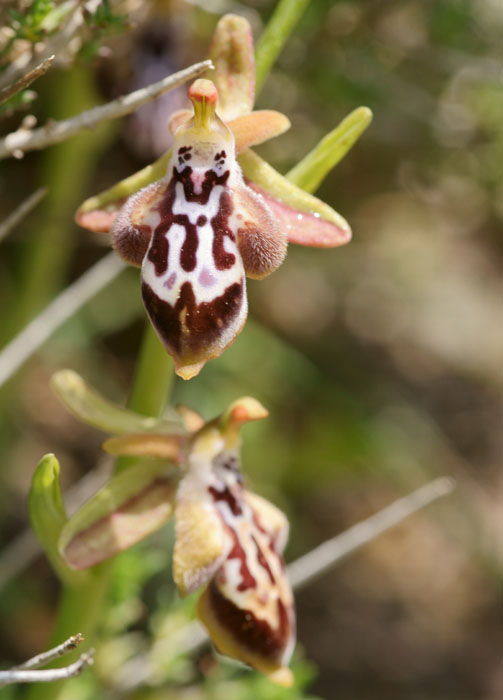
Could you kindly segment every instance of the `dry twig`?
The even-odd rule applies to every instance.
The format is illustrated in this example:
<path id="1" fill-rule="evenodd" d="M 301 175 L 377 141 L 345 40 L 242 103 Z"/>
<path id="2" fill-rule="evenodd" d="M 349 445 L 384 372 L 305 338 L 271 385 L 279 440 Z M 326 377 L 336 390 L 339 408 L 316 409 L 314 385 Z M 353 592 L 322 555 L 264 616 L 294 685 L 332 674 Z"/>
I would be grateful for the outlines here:
<path id="1" fill-rule="evenodd" d="M 32 658 L 20 665 L 7 670 L 0 671 L 0 686 L 16 683 L 50 682 L 73 677 L 79 674 L 88 666 L 92 664 L 94 651 L 92 649 L 81 655 L 77 661 L 65 667 L 55 669 L 35 670 L 72 651 L 83 641 L 83 637 L 80 633 L 71 637 L 61 644 Z"/>
<path id="2" fill-rule="evenodd" d="M 317 579 L 327 571 L 336 563 L 404 520 L 408 517 L 437 500 L 452 493 L 455 488 L 455 481 L 448 477 L 441 477 L 428 483 L 404 497 L 397 500 L 387 507 L 320 545 L 295 561 L 288 566 L 288 573 L 291 584 L 297 590 Z"/>
<path id="3" fill-rule="evenodd" d="M 83 304 L 94 296 L 124 269 L 127 265 L 112 251 L 103 258 L 66 289 L 47 306 L 43 311 L 24 327 L 22 331 L 9 342 L 0 352 L 0 388 L 34 352 L 51 336 L 54 331 L 74 314 Z"/>
<path id="4" fill-rule="evenodd" d="M 37 205 L 45 195 L 47 191 L 47 188 L 43 187 L 37 190 L 26 199 L 0 224 L 0 241 L 2 241 L 15 226 L 37 206 Z"/>
<path id="5" fill-rule="evenodd" d="M 85 129 L 91 129 L 103 122 L 125 116 L 144 104 L 213 68 L 213 64 L 209 59 L 193 65 L 146 87 L 120 97 L 106 104 L 95 107 L 67 120 L 59 121 L 48 121 L 44 126 L 34 130 L 22 129 L 11 133 L 0 140 L 0 159 L 24 153 L 31 150 L 40 149 L 65 140 L 76 133 Z"/>
<path id="6" fill-rule="evenodd" d="M 46 665 L 55 659 L 68 653 L 76 648 L 84 640 L 83 635 L 79 633 L 71 637 L 61 644 L 45 652 L 41 653 L 10 670 L 25 670 L 39 668 Z"/>
<path id="7" fill-rule="evenodd" d="M 55 56 L 52 55 L 40 63 L 33 69 L 28 72 L 16 81 L 0 90 L 0 105 L 22 90 L 26 88 L 36 80 L 47 72 L 54 60 Z"/>

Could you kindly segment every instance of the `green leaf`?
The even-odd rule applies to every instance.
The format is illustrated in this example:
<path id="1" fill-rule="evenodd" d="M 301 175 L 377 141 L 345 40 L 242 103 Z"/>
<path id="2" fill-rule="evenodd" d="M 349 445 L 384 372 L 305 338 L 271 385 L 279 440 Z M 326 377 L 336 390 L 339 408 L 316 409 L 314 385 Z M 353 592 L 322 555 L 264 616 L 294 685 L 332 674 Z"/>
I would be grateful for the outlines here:
<path id="1" fill-rule="evenodd" d="M 255 48 L 256 78 L 256 92 L 258 93 L 284 45 L 292 32 L 294 27 L 307 6 L 311 0 L 280 0 L 276 5 L 273 14 L 269 20 Z"/>
<path id="2" fill-rule="evenodd" d="M 308 192 L 314 192 L 326 176 L 339 162 L 344 157 L 372 121 L 372 111 L 366 107 L 360 107 L 352 112 L 332 131 L 325 136 L 310 153 L 305 156 L 286 176 L 289 181 Z"/>
<path id="3" fill-rule="evenodd" d="M 47 12 L 39 24 L 39 29 L 49 33 L 54 32 L 59 26 L 65 17 L 71 12 L 75 10 L 75 4 L 73 0 L 68 0 L 57 6 Z"/>
<path id="4" fill-rule="evenodd" d="M 146 460 L 126 470 L 113 478 L 66 523 L 60 534 L 58 548 L 65 561 L 74 569 L 81 569 L 93 566 L 130 547 L 165 524 L 172 514 L 174 501 L 180 470 L 164 460 Z"/>
<path id="5" fill-rule="evenodd" d="M 54 454 L 47 454 L 40 461 L 34 473 L 28 500 L 29 517 L 32 528 L 43 548 L 55 571 L 63 582 L 73 586 L 82 582 L 82 576 L 75 573 L 65 564 L 59 554 L 57 545 L 60 534 L 67 520 L 59 482 L 60 465 Z"/>
<path id="6" fill-rule="evenodd" d="M 113 403 L 109 401 L 93 388 L 89 387 L 83 379 L 75 372 L 71 370 L 61 370 L 53 375 L 51 379 L 51 387 L 69 410 L 80 420 L 111 434 L 140 433 L 155 431 L 164 434 L 171 434 L 182 435 L 186 432 L 181 423 L 143 416 Z"/>

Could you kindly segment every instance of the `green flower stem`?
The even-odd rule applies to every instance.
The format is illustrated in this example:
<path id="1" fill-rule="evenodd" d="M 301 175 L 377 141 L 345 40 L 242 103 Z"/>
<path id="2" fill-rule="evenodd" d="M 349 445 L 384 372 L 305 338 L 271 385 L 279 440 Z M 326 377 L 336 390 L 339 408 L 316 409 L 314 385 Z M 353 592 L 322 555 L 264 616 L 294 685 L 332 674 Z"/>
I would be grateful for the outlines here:
<path id="1" fill-rule="evenodd" d="M 138 359 L 132 388 L 127 406 L 131 410 L 144 415 L 158 417 L 163 409 L 173 383 L 174 365 L 173 360 L 163 347 L 149 321 L 147 321 Z M 116 462 L 116 473 L 138 463 L 138 458 L 130 457 L 119 457 Z"/>
<path id="2" fill-rule="evenodd" d="M 131 392 L 127 406 L 130 410 L 144 415 L 158 417 L 163 409 L 166 398 L 172 388 L 174 363 L 171 357 L 166 351 L 159 340 L 151 324 L 147 321 L 136 369 Z"/>
<path id="3" fill-rule="evenodd" d="M 266 78 L 299 18 L 311 0 L 280 0 L 276 6 L 274 12 L 256 46 L 255 52 L 256 72 L 256 94 L 258 94 Z"/>

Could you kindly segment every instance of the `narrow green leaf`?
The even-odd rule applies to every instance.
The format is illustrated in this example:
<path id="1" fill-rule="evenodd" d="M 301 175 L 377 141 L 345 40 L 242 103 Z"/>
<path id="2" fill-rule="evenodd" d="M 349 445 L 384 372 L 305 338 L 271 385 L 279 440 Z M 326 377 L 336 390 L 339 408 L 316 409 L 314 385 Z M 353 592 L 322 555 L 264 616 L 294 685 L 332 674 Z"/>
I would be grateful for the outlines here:
<path id="1" fill-rule="evenodd" d="M 28 502 L 29 516 L 32 528 L 54 569 L 63 582 L 72 586 L 82 583 L 82 576 L 76 575 L 65 563 L 59 554 L 57 545 L 60 534 L 67 520 L 62 498 L 59 480 L 60 469 L 58 459 L 52 454 L 47 454 L 40 461 L 33 476 Z"/>
<path id="2" fill-rule="evenodd" d="M 57 6 L 46 14 L 44 18 L 39 25 L 39 30 L 50 33 L 51 32 L 58 28 L 64 18 L 71 12 L 75 10 L 75 4 L 73 0 L 68 0 Z"/>
<path id="3" fill-rule="evenodd" d="M 51 379 L 52 388 L 68 409 L 72 413 L 80 420 L 111 434 L 140 433 L 153 431 L 165 434 L 182 434 L 186 432 L 181 422 L 169 421 L 150 417 L 146 417 L 110 402 L 97 391 L 89 386 L 77 373 L 71 370 L 61 370 L 53 375 Z"/>
<path id="4" fill-rule="evenodd" d="M 286 176 L 288 180 L 304 190 L 311 193 L 315 191 L 329 172 L 337 165 L 352 147 L 371 122 L 372 118 L 372 111 L 366 107 L 360 107 L 352 112 L 332 131 L 325 136 L 310 153 L 305 156 Z"/>
<path id="5" fill-rule="evenodd" d="M 256 74 L 256 93 L 258 94 L 265 80 L 294 27 L 307 6 L 311 0 L 280 0 L 277 4 L 273 13 L 256 46 L 255 52 Z"/>

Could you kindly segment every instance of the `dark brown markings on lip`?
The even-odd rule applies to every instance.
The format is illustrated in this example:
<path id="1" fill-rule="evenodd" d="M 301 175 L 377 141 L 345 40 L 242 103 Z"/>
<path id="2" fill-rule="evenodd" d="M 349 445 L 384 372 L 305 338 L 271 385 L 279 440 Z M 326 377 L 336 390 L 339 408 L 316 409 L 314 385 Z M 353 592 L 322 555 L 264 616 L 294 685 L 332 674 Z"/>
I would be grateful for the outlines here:
<path id="1" fill-rule="evenodd" d="M 226 235 L 233 241 L 235 241 L 235 236 L 229 226 L 229 218 L 233 210 L 233 202 L 228 192 L 224 191 L 221 195 L 218 212 L 215 217 L 211 219 L 211 224 L 214 232 L 212 252 L 216 268 L 220 270 L 230 269 L 235 263 L 236 259 L 235 255 L 226 251 L 224 247 L 224 239 Z"/>
<path id="2" fill-rule="evenodd" d="M 167 187 L 165 194 L 157 206 L 161 221 L 154 231 L 152 242 L 147 258 L 154 264 L 157 277 L 163 274 L 167 271 L 168 261 L 169 245 L 166 234 L 175 223 L 185 228 L 185 239 L 181 249 L 180 260 L 181 267 L 188 272 L 194 270 L 196 265 L 196 256 L 198 244 L 197 228 L 190 221 L 186 214 L 173 214 L 173 207 L 176 195 L 176 181 L 172 178 Z"/>
<path id="3" fill-rule="evenodd" d="M 228 555 L 227 560 L 236 558 L 239 562 L 239 572 L 241 580 L 237 587 L 238 591 L 242 592 L 251 588 L 256 588 L 257 584 L 256 580 L 249 569 L 246 554 L 237 534 L 233 527 L 229 524 L 220 511 L 220 517 L 233 543 L 232 547 Z M 218 574 L 218 578 L 221 584 L 227 582 L 227 577 L 225 567 L 220 567 Z M 234 513 L 234 515 L 241 514 L 241 509 L 239 506 L 239 513 Z M 212 488 L 208 489 L 211 493 Z M 221 498 L 218 500 L 225 500 Z M 222 492 L 216 492 L 219 494 Z"/>
<path id="4" fill-rule="evenodd" d="M 257 558 L 258 562 L 266 572 L 268 575 L 270 581 L 273 585 L 275 583 L 275 579 L 273 574 L 265 557 L 261 549 L 259 544 L 254 536 L 251 537 L 256 547 L 257 551 Z"/>
<path id="5" fill-rule="evenodd" d="M 206 171 L 200 194 L 194 193 L 194 185 L 191 179 L 192 169 L 188 166 L 180 173 L 173 167 L 173 176 L 168 185 L 165 194 L 157 206 L 161 220 L 154 232 L 150 249 L 148 253 L 148 259 L 154 264 L 156 275 L 160 276 L 167 271 L 169 246 L 165 236 L 173 224 L 178 224 L 185 228 L 186 235 L 181 249 L 180 262 L 182 269 L 188 272 L 193 271 L 196 266 L 196 257 L 199 240 L 197 230 L 197 225 L 192 224 L 186 214 L 173 214 L 173 207 L 176 195 L 176 183 L 181 182 L 186 200 L 190 202 L 197 202 L 203 205 L 207 204 L 211 191 L 215 185 L 225 185 L 229 175 L 229 170 L 219 176 L 212 170 Z M 230 255 L 223 252 L 226 262 L 224 266 L 217 269 L 228 269 L 234 262 L 236 257 L 232 256 L 232 263 L 229 264 Z M 218 223 L 219 227 L 223 227 L 223 223 Z M 226 206 L 226 212 L 230 207 Z M 225 234 L 219 234 L 222 238 Z"/>
<path id="6" fill-rule="evenodd" d="M 225 186 L 230 174 L 229 170 L 225 171 L 222 175 L 218 175 L 214 170 L 207 170 L 204 174 L 204 178 L 201 185 L 201 193 L 194 192 L 194 184 L 191 179 L 192 171 L 192 167 L 188 166 L 180 172 L 173 168 L 173 181 L 182 183 L 186 200 L 189 202 L 196 202 L 202 205 L 207 204 L 212 190 L 217 185 Z"/>
<path id="7" fill-rule="evenodd" d="M 258 530 L 266 536 L 268 537 L 269 543 L 269 548 L 272 553 L 279 559 L 282 569 L 285 570 L 285 565 L 284 561 L 282 557 L 277 550 L 276 546 L 276 542 L 274 537 L 269 531 L 265 529 L 260 520 L 255 510 L 251 509 L 253 510 L 253 521 Z"/>
<path id="8" fill-rule="evenodd" d="M 154 326 L 167 348 L 177 355 L 199 353 L 204 349 L 209 349 L 218 340 L 222 333 L 239 313 L 244 297 L 244 281 L 229 286 L 221 296 L 217 297 L 211 302 L 203 302 L 197 306 L 191 283 L 186 281 L 182 286 L 176 302 L 174 306 L 159 298 L 146 282 L 142 282 L 142 294 L 145 307 Z M 181 312 L 185 309 L 183 324 L 180 318 Z"/>
<path id="9" fill-rule="evenodd" d="M 155 230 L 147 256 L 148 260 L 152 262 L 154 266 L 156 275 L 161 276 L 166 272 L 168 264 L 169 247 L 169 243 L 164 233 L 158 235 L 159 225 Z"/>
<path id="10" fill-rule="evenodd" d="M 211 495 L 216 502 L 221 501 L 225 502 L 228 506 L 234 516 L 242 515 L 242 508 L 235 495 L 231 492 L 229 488 L 225 487 L 221 491 L 212 486 L 208 490 Z"/>
<path id="11" fill-rule="evenodd" d="M 240 608 L 222 594 L 214 578 L 209 585 L 208 592 L 211 606 L 220 623 L 233 637 L 241 646 L 247 649 L 252 653 L 268 659 L 272 662 L 281 663 L 283 655 L 293 631 L 293 626 L 287 610 L 281 600 L 277 600 L 279 626 L 275 630 L 266 621 L 258 619 L 251 610 Z"/>

